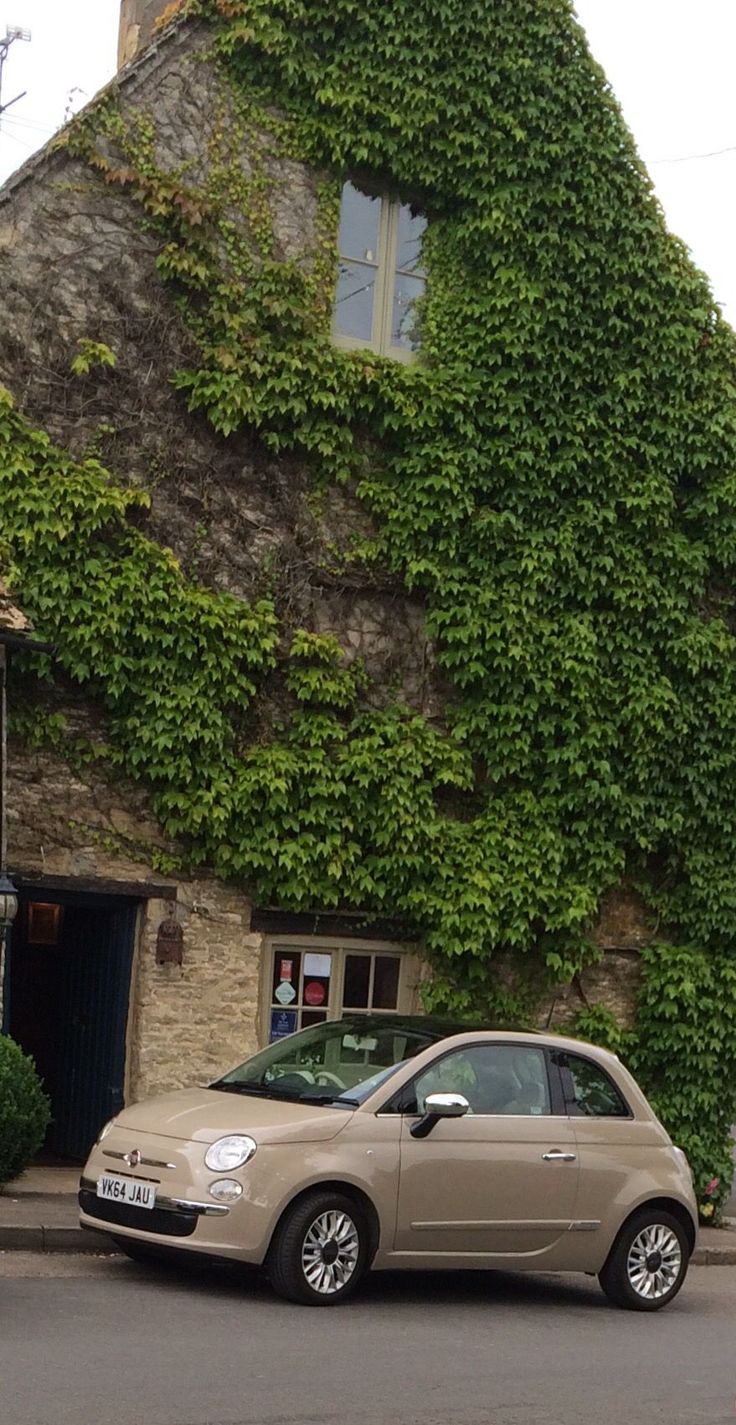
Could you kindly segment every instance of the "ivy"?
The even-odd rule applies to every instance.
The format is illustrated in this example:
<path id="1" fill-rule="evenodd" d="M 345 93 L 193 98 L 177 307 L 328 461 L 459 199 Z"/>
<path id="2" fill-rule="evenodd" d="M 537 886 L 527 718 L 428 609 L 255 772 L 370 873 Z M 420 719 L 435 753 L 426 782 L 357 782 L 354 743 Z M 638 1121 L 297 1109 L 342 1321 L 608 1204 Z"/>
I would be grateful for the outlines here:
<path id="1" fill-rule="evenodd" d="M 725 1141 L 736 1103 L 728 1014 L 736 923 L 736 667 L 733 579 L 736 556 L 736 346 L 703 278 L 666 226 L 628 132 L 566 0 L 395 0 L 190 0 L 182 9 L 209 22 L 223 83 L 223 111 L 212 116 L 208 178 L 160 169 L 154 120 L 107 97 L 68 129 L 62 142 L 135 203 L 160 239 L 159 270 L 188 324 L 196 356 L 175 382 L 190 411 L 203 414 L 224 439 L 243 430 L 309 464 L 316 488 L 351 479 L 378 532 L 342 559 L 377 560 L 424 600 L 440 672 L 450 689 L 441 726 L 401 706 L 366 707 L 364 675 L 330 640 L 278 627 L 273 604 L 248 605 L 188 585 L 170 555 L 149 543 L 131 521 L 142 493 L 119 490 L 93 460 L 77 465 L 4 409 L 3 501 L 19 590 L 72 676 L 107 707 L 119 763 L 150 786 L 163 824 L 224 875 L 243 878 L 258 897 L 290 907 L 351 905 L 410 918 L 436 966 L 430 1003 L 509 1018 L 528 1016 L 541 985 L 573 976 L 594 954 L 588 932 L 602 893 L 626 876 L 636 883 L 668 934 L 668 948 L 650 951 L 630 1058 L 695 1156 L 698 1174 L 729 1178 Z M 421 362 L 409 367 L 329 342 L 339 188 L 347 176 L 395 192 L 428 214 Z M 320 174 L 317 237 L 308 250 L 284 259 L 274 232 L 275 158 L 297 158 Z M 273 714 L 268 676 L 282 671 L 284 698 Z M 610 1035 L 611 1026 L 593 1017 L 588 1032 Z M 702 991 L 689 996 L 686 963 Z"/>

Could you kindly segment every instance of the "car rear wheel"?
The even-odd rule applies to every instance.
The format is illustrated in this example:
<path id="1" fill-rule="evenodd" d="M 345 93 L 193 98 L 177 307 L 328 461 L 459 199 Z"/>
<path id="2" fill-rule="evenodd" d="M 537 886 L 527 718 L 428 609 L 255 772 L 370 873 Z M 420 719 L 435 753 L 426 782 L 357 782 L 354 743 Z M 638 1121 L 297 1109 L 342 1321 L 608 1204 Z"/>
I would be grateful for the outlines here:
<path id="1" fill-rule="evenodd" d="M 689 1264 L 690 1248 L 685 1230 L 676 1218 L 665 1211 L 654 1208 L 644 1210 L 634 1215 L 620 1231 L 599 1278 L 602 1289 L 611 1301 L 623 1308 L 644 1311 L 655 1311 L 667 1305 L 677 1294 L 683 1285 Z"/>
<path id="2" fill-rule="evenodd" d="M 346 1300 L 354 1291 L 366 1270 L 368 1254 L 368 1233 L 363 1215 L 350 1198 L 328 1190 L 320 1190 L 308 1194 L 287 1211 L 278 1227 L 269 1253 L 268 1268 L 272 1286 L 281 1297 L 306 1305 L 331 1306 Z"/>

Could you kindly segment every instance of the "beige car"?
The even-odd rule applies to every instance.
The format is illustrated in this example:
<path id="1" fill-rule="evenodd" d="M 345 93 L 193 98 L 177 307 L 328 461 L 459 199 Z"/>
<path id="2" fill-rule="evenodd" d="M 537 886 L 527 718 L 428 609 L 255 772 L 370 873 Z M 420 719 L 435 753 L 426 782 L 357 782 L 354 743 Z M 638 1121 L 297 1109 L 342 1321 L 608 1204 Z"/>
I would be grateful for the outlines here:
<path id="1" fill-rule="evenodd" d="M 359 1015 L 318 1024 L 275 1042 L 209 1087 L 176 1091 L 126 1109 L 103 1129 L 85 1167 L 79 1194 L 82 1225 L 111 1233 L 119 1247 L 137 1260 L 170 1254 L 171 1249 L 266 1266 L 275 1291 L 295 1302 L 334 1305 L 350 1296 L 368 1269 L 488 1269 L 596 1273 L 607 1296 L 619 1306 L 655 1310 L 670 1302 L 683 1284 L 696 1236 L 697 1211 L 687 1159 L 670 1139 L 631 1076 L 613 1054 L 572 1039 L 527 1033 L 472 1030 L 421 1017 Z"/>

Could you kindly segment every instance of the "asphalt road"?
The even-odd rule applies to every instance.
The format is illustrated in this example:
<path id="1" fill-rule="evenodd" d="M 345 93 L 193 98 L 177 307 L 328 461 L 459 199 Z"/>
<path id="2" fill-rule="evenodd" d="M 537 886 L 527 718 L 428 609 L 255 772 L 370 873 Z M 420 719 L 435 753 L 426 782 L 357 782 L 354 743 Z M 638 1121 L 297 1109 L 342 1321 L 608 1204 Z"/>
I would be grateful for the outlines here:
<path id="1" fill-rule="evenodd" d="M 153 1272 L 116 1259 L 23 1256 L 11 1253 L 0 1257 L 0 1417 L 3 1425 L 330 1425 L 582 1425 L 733 1425 L 736 1414 L 736 1268 L 694 1268 L 680 1298 L 667 1311 L 650 1317 L 614 1310 L 587 1279 L 490 1275 L 375 1276 L 353 1304 L 334 1310 L 304 1309 L 278 1301 L 260 1280 L 221 1272 Z"/>

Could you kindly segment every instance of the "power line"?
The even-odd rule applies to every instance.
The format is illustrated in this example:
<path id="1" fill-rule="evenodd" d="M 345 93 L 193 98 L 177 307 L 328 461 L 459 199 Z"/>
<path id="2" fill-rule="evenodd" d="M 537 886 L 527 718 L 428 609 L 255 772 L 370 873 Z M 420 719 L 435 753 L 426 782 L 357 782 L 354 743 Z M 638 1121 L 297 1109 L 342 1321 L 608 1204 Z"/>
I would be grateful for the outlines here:
<path id="1" fill-rule="evenodd" d="M 695 154 L 663 158 L 652 160 L 646 160 L 647 166 L 697 161 L 736 152 L 736 144 L 716 150 Z"/>

